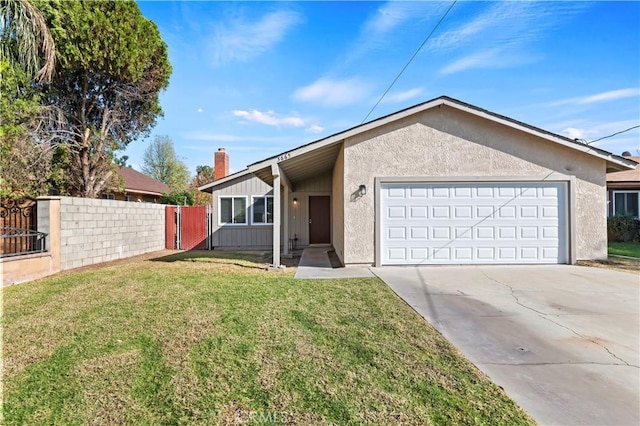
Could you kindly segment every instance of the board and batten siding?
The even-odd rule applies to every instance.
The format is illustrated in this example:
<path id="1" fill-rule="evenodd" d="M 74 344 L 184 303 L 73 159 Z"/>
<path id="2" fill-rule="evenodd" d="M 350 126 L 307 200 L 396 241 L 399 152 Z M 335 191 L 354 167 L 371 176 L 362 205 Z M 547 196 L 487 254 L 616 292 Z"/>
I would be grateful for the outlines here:
<path id="1" fill-rule="evenodd" d="M 272 225 L 251 225 L 251 209 L 252 197 L 257 196 L 273 195 L 272 187 L 267 184 L 253 175 L 244 175 L 230 181 L 216 188 L 212 193 L 213 197 L 212 203 L 213 207 L 212 246 L 215 248 L 242 248 L 267 249 L 271 247 L 272 243 Z M 219 198 L 225 196 L 247 196 L 247 225 L 219 225 Z"/>
<path id="2" fill-rule="evenodd" d="M 272 248 L 273 237 L 271 225 L 251 225 L 251 197 L 258 196 L 273 195 L 272 187 L 253 175 L 245 175 L 220 186 L 213 191 L 213 212 L 212 247 L 217 248 L 233 248 L 266 249 Z M 309 243 L 309 219 L 308 202 L 309 196 L 320 195 L 332 196 L 332 173 L 330 172 L 295 184 L 295 192 L 289 193 L 289 239 L 297 238 L 296 247 L 306 247 Z M 247 211 L 248 225 L 219 225 L 219 198 L 226 196 L 247 196 Z M 295 197 L 298 203 L 292 203 Z M 287 243 L 282 238 L 283 244 Z"/>

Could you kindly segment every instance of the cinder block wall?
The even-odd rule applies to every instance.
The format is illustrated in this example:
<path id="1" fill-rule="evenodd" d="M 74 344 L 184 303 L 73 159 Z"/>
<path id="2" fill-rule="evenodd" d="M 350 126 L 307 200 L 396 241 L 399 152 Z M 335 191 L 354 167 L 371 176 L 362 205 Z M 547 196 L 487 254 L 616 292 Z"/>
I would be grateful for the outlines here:
<path id="1" fill-rule="evenodd" d="M 60 216 L 61 269 L 64 270 L 133 256 L 163 249 L 165 248 L 165 205 L 108 200 L 67 197 L 61 197 Z"/>

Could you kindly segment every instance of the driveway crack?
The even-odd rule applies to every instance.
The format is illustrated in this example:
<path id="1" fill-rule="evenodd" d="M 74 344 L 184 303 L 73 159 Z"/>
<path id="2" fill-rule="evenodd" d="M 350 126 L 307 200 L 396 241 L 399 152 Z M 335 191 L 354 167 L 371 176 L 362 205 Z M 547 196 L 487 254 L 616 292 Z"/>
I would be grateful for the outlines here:
<path id="1" fill-rule="evenodd" d="M 485 271 L 481 269 L 482 274 L 489 280 L 509 288 L 511 297 L 515 300 L 516 304 L 524 308 L 537 313 L 539 317 L 569 331 L 578 337 L 602 347 L 608 354 L 625 364 L 623 365 L 640 368 L 640 366 L 630 364 L 626 361 L 618 356 L 603 344 L 587 336 L 581 334 L 569 327 L 559 323 L 550 318 L 549 315 L 553 315 L 535 309 L 520 302 L 517 296 L 515 295 L 513 287 L 494 278 L 489 276 Z M 610 364 L 614 366 L 619 364 Z"/>
<path id="2" fill-rule="evenodd" d="M 578 361 L 576 362 L 569 361 L 565 362 L 548 362 L 526 363 L 517 363 L 495 362 L 486 362 L 480 364 L 487 365 L 510 366 L 535 366 L 558 365 L 592 365 L 615 366 L 620 366 L 636 368 L 640 368 L 640 366 L 632 365 L 625 362 L 623 363 L 610 363 L 600 362 Z"/>

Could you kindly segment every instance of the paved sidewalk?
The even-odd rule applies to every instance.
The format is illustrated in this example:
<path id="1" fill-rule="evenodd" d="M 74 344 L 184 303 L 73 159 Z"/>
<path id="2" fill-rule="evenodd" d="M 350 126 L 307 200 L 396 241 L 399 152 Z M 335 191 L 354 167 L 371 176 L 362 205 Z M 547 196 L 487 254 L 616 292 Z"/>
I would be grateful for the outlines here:
<path id="1" fill-rule="evenodd" d="M 300 279 L 327 279 L 352 278 L 375 277 L 368 267 L 349 267 L 333 268 L 329 259 L 328 252 L 332 250 L 332 246 L 314 246 L 305 248 L 300 259 L 295 278 Z"/>

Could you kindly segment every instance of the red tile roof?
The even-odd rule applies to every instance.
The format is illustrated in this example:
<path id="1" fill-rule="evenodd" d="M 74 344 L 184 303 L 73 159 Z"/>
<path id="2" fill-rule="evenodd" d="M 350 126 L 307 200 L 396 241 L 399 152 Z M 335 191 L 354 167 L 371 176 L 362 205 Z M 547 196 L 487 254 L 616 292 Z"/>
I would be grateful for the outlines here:
<path id="1" fill-rule="evenodd" d="M 164 192 L 170 192 L 170 188 L 164 183 L 151 177 L 137 171 L 130 167 L 123 167 L 117 166 L 117 174 L 125 181 L 125 192 L 136 192 L 156 195 L 160 195 Z"/>
<path id="2" fill-rule="evenodd" d="M 607 182 L 637 182 L 640 186 L 640 164 L 633 170 L 629 170 L 616 172 L 607 173 Z M 625 156 L 625 158 L 630 159 L 638 163 L 640 163 L 640 156 Z"/>

